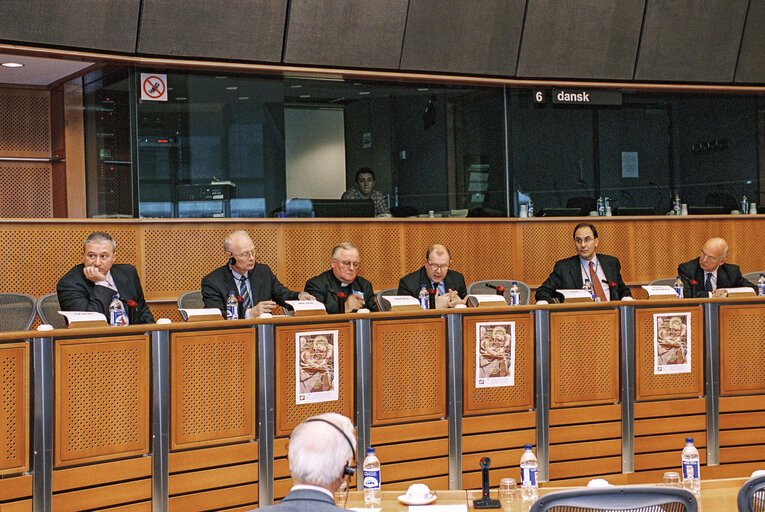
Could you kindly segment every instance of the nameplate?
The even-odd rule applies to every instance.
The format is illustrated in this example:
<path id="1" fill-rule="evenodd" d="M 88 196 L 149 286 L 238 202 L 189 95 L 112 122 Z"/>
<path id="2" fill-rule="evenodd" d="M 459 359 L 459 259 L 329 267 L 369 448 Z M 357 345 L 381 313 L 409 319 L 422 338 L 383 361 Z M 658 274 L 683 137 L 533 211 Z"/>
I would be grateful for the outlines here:
<path id="1" fill-rule="evenodd" d="M 105 315 L 96 312 L 82 311 L 59 311 L 58 313 L 65 317 L 67 322 L 67 327 L 107 327 L 108 325 Z"/>
<path id="2" fill-rule="evenodd" d="M 470 295 L 468 302 L 471 307 L 488 308 L 504 307 L 508 305 L 506 301 L 502 295 L 492 294 L 477 294 L 473 295 Z"/>
<path id="3" fill-rule="evenodd" d="M 754 289 L 747 287 L 739 287 L 735 288 L 726 288 L 728 293 L 728 297 L 734 297 L 738 298 L 739 297 L 756 296 Z"/>
<path id="4" fill-rule="evenodd" d="M 389 311 L 417 311 L 422 309 L 418 299 L 407 295 L 389 295 L 385 296 L 382 296 L 381 299 L 386 301 L 390 304 Z"/>
<path id="5" fill-rule="evenodd" d="M 221 311 L 216 308 L 179 308 L 179 311 L 184 319 L 189 322 L 194 321 L 209 321 L 222 320 L 223 318 Z"/>
<path id="6" fill-rule="evenodd" d="M 568 303 L 587 302 L 591 302 L 593 301 L 592 297 L 588 291 L 583 289 L 558 289 L 557 292 L 561 294 L 564 298 L 564 302 Z"/>
<path id="7" fill-rule="evenodd" d="M 679 299 L 679 298 L 673 287 L 666 285 L 643 285 L 642 288 L 647 291 L 649 300 L 668 300 Z"/>
<path id="8" fill-rule="evenodd" d="M 319 301 L 313 300 L 292 300 L 284 302 L 291 307 L 284 310 L 291 316 L 302 316 L 325 315 L 327 314 L 325 305 Z"/>

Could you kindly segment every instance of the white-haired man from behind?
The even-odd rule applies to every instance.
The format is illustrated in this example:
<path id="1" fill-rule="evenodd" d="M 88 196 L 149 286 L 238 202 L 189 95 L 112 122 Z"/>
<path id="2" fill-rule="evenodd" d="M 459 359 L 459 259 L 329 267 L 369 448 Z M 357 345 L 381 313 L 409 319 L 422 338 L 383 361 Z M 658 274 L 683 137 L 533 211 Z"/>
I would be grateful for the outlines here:
<path id="1" fill-rule="evenodd" d="M 346 510 L 334 504 L 334 493 L 342 484 L 345 478 L 353 473 L 356 445 L 353 424 L 349 418 L 335 413 L 326 413 L 306 419 L 294 429 L 290 437 L 288 449 L 289 468 L 294 483 L 289 493 L 277 504 L 257 509 L 261 511 L 296 512 L 322 512 Z"/>

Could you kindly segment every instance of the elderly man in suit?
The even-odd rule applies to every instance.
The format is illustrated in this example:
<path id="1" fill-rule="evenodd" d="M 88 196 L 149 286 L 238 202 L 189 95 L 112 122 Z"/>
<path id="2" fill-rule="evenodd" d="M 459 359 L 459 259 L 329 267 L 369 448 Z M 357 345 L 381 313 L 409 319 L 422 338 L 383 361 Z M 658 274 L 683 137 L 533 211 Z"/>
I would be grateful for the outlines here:
<path id="1" fill-rule="evenodd" d="M 61 309 L 65 311 L 88 311 L 101 313 L 108 317 L 108 308 L 115 294 L 125 303 L 129 323 L 154 323 L 154 318 L 146 303 L 138 274 L 134 266 L 129 264 L 116 264 L 116 241 L 106 232 L 94 232 L 87 237 L 83 244 L 83 263 L 75 266 L 64 275 L 57 283 L 57 295 Z"/>
<path id="2" fill-rule="evenodd" d="M 598 298 L 602 301 L 632 299 L 630 291 L 622 279 L 620 262 L 617 258 L 603 254 L 596 254 L 598 243 L 598 235 L 595 226 L 589 223 L 580 223 L 575 227 L 573 237 L 577 255 L 556 262 L 553 271 L 547 279 L 537 290 L 535 295 L 537 303 L 546 304 L 553 300 L 562 302 L 562 297 L 556 290 L 561 289 L 579 289 L 583 287 L 585 279 L 589 279 Z"/>
<path id="3" fill-rule="evenodd" d="M 408 295 L 417 298 L 423 285 L 427 288 L 436 290 L 436 308 L 452 308 L 459 304 L 466 304 L 467 292 L 464 276 L 460 273 L 449 268 L 451 262 L 450 251 L 443 245 L 436 244 L 428 247 L 423 267 L 399 279 L 397 295 Z"/>
<path id="4" fill-rule="evenodd" d="M 727 242 L 721 238 L 710 238 L 703 244 L 700 257 L 678 265 L 678 274 L 682 279 L 684 287 L 684 296 L 694 298 L 719 297 L 726 297 L 728 293 L 727 288 L 744 287 L 757 288 L 743 277 L 738 266 L 726 262 L 729 249 Z"/>
<path id="5" fill-rule="evenodd" d="M 288 457 L 290 473 L 294 483 L 289 493 L 278 504 L 257 509 L 264 512 L 326 512 L 346 510 L 334 504 L 334 493 L 342 484 L 344 479 L 352 474 L 356 447 L 353 425 L 349 418 L 335 413 L 325 413 L 305 420 L 292 431 L 288 447 Z"/>

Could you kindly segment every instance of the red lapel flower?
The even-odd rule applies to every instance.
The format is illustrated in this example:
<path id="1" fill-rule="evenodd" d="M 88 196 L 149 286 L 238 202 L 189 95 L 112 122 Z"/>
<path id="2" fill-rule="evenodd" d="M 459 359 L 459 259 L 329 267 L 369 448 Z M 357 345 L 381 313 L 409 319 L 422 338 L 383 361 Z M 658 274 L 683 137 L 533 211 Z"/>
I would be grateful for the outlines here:
<path id="1" fill-rule="evenodd" d="M 694 286 L 699 284 L 698 281 L 691 279 L 689 282 L 691 286 Z"/>
<path id="2" fill-rule="evenodd" d="M 236 300 L 240 303 L 243 303 L 244 301 L 244 299 L 240 296 L 236 296 Z"/>
<path id="3" fill-rule="evenodd" d="M 339 292 L 335 295 L 337 295 L 338 299 L 344 299 L 348 296 L 343 292 Z"/>
<path id="4" fill-rule="evenodd" d="M 616 283 L 612 281 L 610 281 L 609 280 L 608 285 L 610 288 L 616 287 Z"/>
<path id="5" fill-rule="evenodd" d="M 137 307 L 138 305 L 138 303 L 136 301 L 132 300 L 128 300 L 127 302 L 127 306 L 132 307 Z"/>

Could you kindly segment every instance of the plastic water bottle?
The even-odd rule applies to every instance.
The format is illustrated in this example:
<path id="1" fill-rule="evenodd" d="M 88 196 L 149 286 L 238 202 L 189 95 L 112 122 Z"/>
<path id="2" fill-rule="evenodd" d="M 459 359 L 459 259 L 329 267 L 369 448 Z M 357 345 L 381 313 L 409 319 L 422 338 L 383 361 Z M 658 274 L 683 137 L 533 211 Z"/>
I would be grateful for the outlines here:
<path id="1" fill-rule="evenodd" d="M 759 277 L 758 284 L 758 296 L 765 296 L 765 274 L 761 273 Z"/>
<path id="2" fill-rule="evenodd" d="M 528 207 L 528 217 L 533 217 L 534 215 L 534 208 L 533 203 L 531 198 L 529 196 Z"/>
<path id="3" fill-rule="evenodd" d="M 680 276 L 677 276 L 675 281 L 674 284 L 674 289 L 679 299 L 684 297 L 684 287 L 683 282 Z"/>
<path id="4" fill-rule="evenodd" d="M 421 308 L 427 310 L 429 307 L 429 294 L 426 285 L 423 284 L 419 293 L 419 301 Z"/>
<path id="5" fill-rule="evenodd" d="M 592 285 L 589 279 L 585 278 L 583 289 L 588 291 L 588 292 L 592 298 L 596 302 L 600 300 L 595 293 Z"/>
<path id="6" fill-rule="evenodd" d="M 682 452 L 682 465 L 683 485 L 685 489 L 695 494 L 700 494 L 700 463 L 699 454 L 693 442 L 693 438 L 686 438 L 686 445 Z"/>
<path id="7" fill-rule="evenodd" d="M 740 213 L 743 214 L 747 214 L 749 211 L 749 206 L 748 201 L 746 195 L 744 195 L 741 201 L 741 208 Z"/>
<path id="8" fill-rule="evenodd" d="M 532 450 L 532 445 L 526 444 L 524 447 L 524 452 L 520 460 L 521 476 L 521 495 L 523 500 L 536 500 L 538 496 L 537 469 L 537 459 Z"/>
<path id="9" fill-rule="evenodd" d="M 227 320 L 235 320 L 239 318 L 238 303 L 236 296 L 234 291 L 230 291 L 226 303 L 226 316 Z"/>
<path id="10" fill-rule="evenodd" d="M 363 475 L 364 497 L 365 504 L 379 505 L 381 498 L 381 468 L 379 460 L 375 454 L 375 450 L 372 446 L 367 449 L 367 454 L 363 462 Z"/>
<path id="11" fill-rule="evenodd" d="M 119 299 L 119 295 L 114 295 L 108 309 L 109 313 L 109 324 L 113 326 L 121 326 L 125 325 L 124 317 L 125 315 L 125 311 L 123 303 Z"/>
<path id="12" fill-rule="evenodd" d="M 520 292 L 516 282 L 513 282 L 511 287 L 510 290 L 510 294 L 511 304 L 509 305 L 515 306 L 520 304 Z"/>
<path id="13" fill-rule="evenodd" d="M 596 205 L 598 216 L 605 216 L 605 210 L 604 201 L 602 197 L 598 197 Z"/>
<path id="14" fill-rule="evenodd" d="M 678 193 L 675 193 L 673 201 L 673 214 L 679 216 L 681 212 L 681 202 L 680 197 Z"/>

